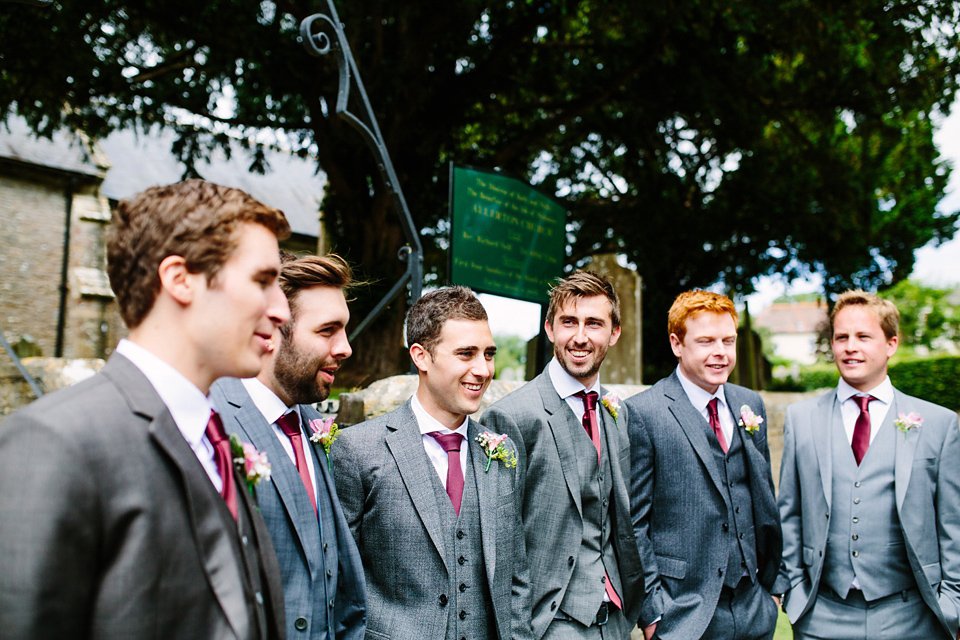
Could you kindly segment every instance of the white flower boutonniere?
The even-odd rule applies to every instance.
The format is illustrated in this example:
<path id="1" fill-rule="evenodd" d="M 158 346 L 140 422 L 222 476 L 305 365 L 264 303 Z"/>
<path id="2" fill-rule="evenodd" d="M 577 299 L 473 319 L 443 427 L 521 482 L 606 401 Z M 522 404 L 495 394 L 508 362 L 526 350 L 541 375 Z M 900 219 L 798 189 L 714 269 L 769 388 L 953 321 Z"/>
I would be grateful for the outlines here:
<path id="1" fill-rule="evenodd" d="M 312 432 L 309 440 L 314 443 L 322 446 L 326 455 L 329 469 L 330 465 L 330 452 L 333 444 L 338 436 L 339 430 L 338 426 L 334 421 L 334 417 L 324 419 L 319 419 L 309 420 L 308 424 Z"/>
<path id="2" fill-rule="evenodd" d="M 914 411 L 908 414 L 900 413 L 894 423 L 897 428 L 906 435 L 910 430 L 918 428 L 922 425 L 924 421 L 920 415 Z"/>
<path id="3" fill-rule="evenodd" d="M 618 416 L 620 408 L 619 399 L 617 395 L 612 393 L 610 393 L 602 397 L 601 403 L 615 420 L 615 423 L 618 427 Z"/>
<path id="4" fill-rule="evenodd" d="M 254 487 L 262 481 L 269 481 L 271 476 L 271 466 L 267 459 L 266 453 L 258 451 L 251 443 L 241 442 L 236 434 L 232 434 L 229 438 L 235 466 L 237 470 L 245 480 L 248 490 L 252 496 Z"/>
<path id="5" fill-rule="evenodd" d="M 517 466 L 517 460 L 515 452 L 504 445 L 504 441 L 508 438 L 506 434 L 497 434 L 487 431 L 479 434 L 476 438 L 476 442 L 480 444 L 484 451 L 487 457 L 487 464 L 484 472 L 488 472 L 492 461 L 495 459 L 501 461 L 506 468 L 513 468 Z"/>
<path id="6" fill-rule="evenodd" d="M 761 416 L 756 415 L 748 405 L 742 405 L 740 409 L 740 418 L 738 425 L 743 428 L 751 435 L 755 434 L 759 429 L 764 420 Z"/>

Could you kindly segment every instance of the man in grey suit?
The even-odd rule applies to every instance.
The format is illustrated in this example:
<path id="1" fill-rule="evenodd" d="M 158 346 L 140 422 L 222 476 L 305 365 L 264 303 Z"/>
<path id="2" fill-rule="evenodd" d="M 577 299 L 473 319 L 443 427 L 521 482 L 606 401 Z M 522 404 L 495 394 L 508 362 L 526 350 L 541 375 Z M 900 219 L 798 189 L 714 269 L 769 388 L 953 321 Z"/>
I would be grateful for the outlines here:
<path id="1" fill-rule="evenodd" d="M 957 637 L 960 608 L 960 437 L 956 412 L 902 393 L 893 387 L 887 374 L 887 364 L 898 348 L 899 314 L 893 303 L 859 290 L 839 295 L 830 316 L 832 350 L 841 378 L 835 391 L 789 406 L 786 416 L 779 502 L 785 540 L 781 576 L 785 591 L 785 607 L 797 638 L 864 639 L 876 640 L 905 638 L 948 639 Z"/>
<path id="2" fill-rule="evenodd" d="M 611 283 L 595 273 L 579 271 L 560 281 L 552 290 L 544 327 L 554 347 L 554 357 L 540 376 L 492 405 L 480 420 L 486 427 L 509 434 L 518 444 L 519 471 L 523 477 L 523 512 L 527 552 L 533 584 L 533 628 L 535 638 L 564 639 L 597 638 L 622 640 L 628 637 L 637 619 L 643 596 L 642 569 L 632 532 L 626 477 L 629 461 L 629 444 L 626 431 L 626 410 L 599 384 L 599 370 L 609 347 L 615 346 L 620 334 L 619 300 Z"/>
<path id="3" fill-rule="evenodd" d="M 750 640 L 772 638 L 777 620 L 776 580 L 781 556 L 781 534 L 770 467 L 764 404 L 757 392 L 726 382 L 736 363 L 737 313 L 732 301 L 725 296 L 701 290 L 679 294 L 668 313 L 669 340 L 679 365 L 675 371 L 649 389 L 628 399 L 632 466 L 631 489 L 634 530 L 644 564 L 647 588 L 652 590 L 639 619 L 646 638 Z"/>
<path id="4" fill-rule="evenodd" d="M 368 600 L 367 638 L 400 640 L 530 639 L 529 583 L 518 500 L 519 490 L 514 443 L 495 434 L 481 432 L 480 425 L 467 416 L 476 412 L 494 372 L 495 347 L 483 307 L 468 288 L 449 287 L 426 294 L 412 306 L 407 318 L 407 343 L 419 377 L 419 388 L 410 400 L 394 412 L 343 430 L 333 450 L 334 478 L 346 517 L 359 546 L 366 577 Z"/>
<path id="5" fill-rule="evenodd" d="M 246 489 L 266 471 L 258 463 L 248 475 L 244 465 L 233 466 L 231 446 L 206 394 L 213 381 L 222 375 L 255 376 L 273 330 L 289 318 L 288 304 L 276 282 L 279 266 L 277 237 L 290 231 L 283 214 L 238 190 L 192 180 L 165 187 L 156 187 L 119 204 L 109 233 L 107 269 L 121 315 L 130 331 L 99 375 L 41 399 L 6 419 L 0 430 L 0 637 L 17 639 L 108 638 L 142 639 L 181 638 L 252 640 L 284 637 L 282 596 L 276 560 L 266 527 Z M 261 462 L 249 449 L 244 457 Z"/>
<path id="6" fill-rule="evenodd" d="M 277 330 L 259 376 L 246 379 L 222 378 L 213 385 L 211 395 L 228 429 L 235 428 L 241 436 L 266 453 L 272 462 L 271 483 L 258 487 L 255 493 L 278 556 L 283 583 L 288 638 L 308 638 L 312 640 L 363 640 L 365 624 L 365 589 L 360 557 L 335 493 L 326 450 L 332 443 L 331 427 L 311 404 L 327 399 L 339 364 L 353 353 L 345 333 L 349 315 L 344 289 L 351 284 L 352 272 L 338 255 L 295 257 L 286 255 L 282 263 L 279 281 L 291 309 L 291 320 Z"/>

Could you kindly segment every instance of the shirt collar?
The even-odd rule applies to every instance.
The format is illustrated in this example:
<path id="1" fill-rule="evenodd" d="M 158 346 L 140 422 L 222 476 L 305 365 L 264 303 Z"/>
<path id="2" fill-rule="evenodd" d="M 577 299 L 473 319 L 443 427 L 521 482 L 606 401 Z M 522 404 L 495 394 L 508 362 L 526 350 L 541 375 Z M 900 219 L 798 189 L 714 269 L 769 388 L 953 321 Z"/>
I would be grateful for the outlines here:
<path id="1" fill-rule="evenodd" d="M 878 386 L 866 392 L 861 391 L 854 388 L 841 377 L 838 383 L 837 392 L 838 401 L 842 403 L 849 399 L 855 395 L 870 395 L 885 404 L 890 405 L 893 400 L 894 390 L 888 375 Z"/>
<path id="2" fill-rule="evenodd" d="M 143 347 L 127 339 L 122 339 L 115 350 L 132 362 L 145 376 L 154 388 L 170 412 L 178 428 L 191 447 L 196 446 L 203 438 L 213 405 L 209 398 L 176 369 Z"/>
<path id="3" fill-rule="evenodd" d="M 548 372 L 553 385 L 560 398 L 564 400 L 576 393 L 585 390 L 589 392 L 594 390 L 600 396 L 600 383 L 598 377 L 591 388 L 587 389 L 582 383 L 568 373 L 559 362 L 555 356 L 548 364 Z"/>
<path id="4" fill-rule="evenodd" d="M 283 415 L 290 410 L 278 396 L 261 381 L 257 378 L 241 379 L 241 382 L 248 393 L 252 401 L 268 423 L 272 424 Z M 297 411 L 296 405 L 292 411 Z"/>
<path id="5" fill-rule="evenodd" d="M 438 431 L 445 433 L 455 432 L 461 434 L 466 440 L 467 434 L 467 427 L 468 421 L 465 415 L 461 424 L 455 429 L 451 430 L 427 413 L 418 399 L 415 392 L 411 399 L 411 407 L 417 420 L 421 434 L 426 434 Z"/>
<path id="6" fill-rule="evenodd" d="M 688 398 L 695 408 L 702 413 L 706 412 L 707 405 L 714 397 L 718 398 L 722 406 L 728 406 L 725 399 L 724 389 L 724 385 L 719 385 L 717 391 L 713 394 L 711 394 L 685 377 L 678 365 L 676 372 L 681 385 Z"/>

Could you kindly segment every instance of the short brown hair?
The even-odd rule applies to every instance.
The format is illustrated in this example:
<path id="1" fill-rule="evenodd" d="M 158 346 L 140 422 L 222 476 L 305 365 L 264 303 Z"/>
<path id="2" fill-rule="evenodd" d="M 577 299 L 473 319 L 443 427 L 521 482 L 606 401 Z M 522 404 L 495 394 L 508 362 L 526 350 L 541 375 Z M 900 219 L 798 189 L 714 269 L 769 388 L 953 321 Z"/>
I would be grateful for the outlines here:
<path id="1" fill-rule="evenodd" d="M 298 257 L 286 252 L 281 252 L 281 268 L 278 282 L 287 298 L 291 313 L 291 320 L 279 328 L 284 337 L 289 337 L 295 324 L 298 297 L 301 291 L 322 286 L 348 289 L 353 282 L 352 269 L 344 259 L 336 254 L 329 254 L 325 256 L 309 255 Z"/>
<path id="2" fill-rule="evenodd" d="M 433 349 L 439 341 L 443 326 L 449 320 L 487 321 L 488 317 L 484 308 L 471 289 L 463 286 L 453 286 L 436 290 L 426 294 L 416 301 L 408 313 L 406 330 L 407 346 L 419 344 L 432 355 Z"/>
<path id="3" fill-rule="evenodd" d="M 150 188 L 131 199 L 119 202 L 107 236 L 107 269 L 111 286 L 116 296 L 120 314 L 129 329 L 136 328 L 150 312 L 160 290 L 159 266 L 164 259 L 172 255 L 182 256 L 190 273 L 204 273 L 210 284 L 235 250 L 239 240 L 235 232 L 245 222 L 264 226 L 280 239 L 287 237 L 290 231 L 289 224 L 281 211 L 263 204 L 241 190 L 217 185 L 197 178 L 171 185 Z"/>
<path id="4" fill-rule="evenodd" d="M 672 334 L 676 335 L 682 345 L 686 332 L 686 320 L 695 315 L 702 312 L 709 312 L 719 314 L 730 313 L 736 327 L 738 323 L 738 314 L 732 300 L 726 295 L 700 290 L 695 290 L 682 293 L 675 299 L 668 313 L 668 335 Z"/>
<path id="5" fill-rule="evenodd" d="M 834 322 L 835 318 L 841 309 L 850 306 L 862 306 L 866 307 L 875 314 L 886 338 L 890 339 L 899 335 L 899 326 L 900 314 L 893 302 L 881 298 L 874 294 L 859 290 L 848 290 L 838 296 L 829 317 L 830 325 L 830 336 L 832 341 Z"/>
<path id="6" fill-rule="evenodd" d="M 550 291 L 550 298 L 546 318 L 547 322 L 552 325 L 557 311 L 573 298 L 582 298 L 598 296 L 604 296 L 612 303 L 611 318 L 613 327 L 619 327 L 621 323 L 619 298 L 611 282 L 606 277 L 591 271 L 579 270 L 564 278 L 559 279 L 557 283 Z"/>

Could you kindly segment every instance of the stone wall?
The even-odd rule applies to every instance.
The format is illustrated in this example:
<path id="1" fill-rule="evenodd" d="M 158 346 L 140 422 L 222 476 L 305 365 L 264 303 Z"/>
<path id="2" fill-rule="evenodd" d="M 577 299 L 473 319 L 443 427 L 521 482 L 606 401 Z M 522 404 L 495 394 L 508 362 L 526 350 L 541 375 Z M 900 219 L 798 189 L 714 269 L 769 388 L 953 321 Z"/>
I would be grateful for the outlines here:
<path id="1" fill-rule="evenodd" d="M 38 384 L 42 392 L 47 393 L 73 384 L 96 374 L 103 366 L 105 362 L 99 359 L 80 359 L 70 360 L 54 358 L 33 357 L 20 360 Z M 36 399 L 29 385 L 4 352 L 0 349 L 0 421 L 19 408 L 28 404 Z"/>

